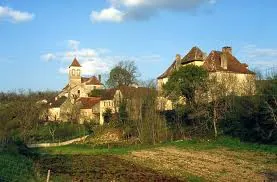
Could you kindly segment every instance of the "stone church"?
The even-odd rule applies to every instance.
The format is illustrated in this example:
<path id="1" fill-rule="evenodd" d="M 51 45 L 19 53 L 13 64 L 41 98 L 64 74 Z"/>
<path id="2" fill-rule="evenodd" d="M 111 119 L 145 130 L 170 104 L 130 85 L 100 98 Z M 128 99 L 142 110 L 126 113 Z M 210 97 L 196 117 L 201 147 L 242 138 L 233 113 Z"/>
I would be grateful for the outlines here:
<path id="1" fill-rule="evenodd" d="M 101 75 L 98 76 L 98 79 L 96 76 L 86 77 L 82 77 L 82 67 L 75 57 L 69 68 L 68 74 L 69 78 L 69 82 L 55 98 L 51 101 L 49 101 L 49 111 L 48 113 L 49 117 L 48 119 L 52 121 L 59 121 L 78 120 L 82 123 L 83 121 L 88 120 L 97 119 L 98 121 L 99 115 L 100 97 L 89 97 L 90 93 L 94 90 L 100 90 L 104 89 L 104 85 L 101 82 Z"/>

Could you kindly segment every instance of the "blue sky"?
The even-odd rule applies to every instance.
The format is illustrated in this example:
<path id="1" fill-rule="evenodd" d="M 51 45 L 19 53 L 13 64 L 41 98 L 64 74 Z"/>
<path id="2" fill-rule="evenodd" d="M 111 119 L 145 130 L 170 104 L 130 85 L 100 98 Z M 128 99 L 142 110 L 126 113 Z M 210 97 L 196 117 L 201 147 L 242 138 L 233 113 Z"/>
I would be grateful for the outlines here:
<path id="1" fill-rule="evenodd" d="M 142 0 L 82 0 L 49 0 L 45 1 L 29 0 L 0 0 L 0 91 L 5 91 L 23 88 L 23 89 L 42 90 L 48 89 L 53 90 L 61 89 L 68 81 L 66 69 L 76 55 L 84 67 L 84 74 L 91 75 L 108 72 L 113 65 L 122 60 L 134 60 L 139 68 L 143 79 L 155 78 L 169 66 L 178 52 L 183 56 L 194 46 L 200 47 L 204 52 L 208 53 L 212 50 L 220 50 L 224 46 L 233 46 L 233 52 L 238 59 L 254 68 L 258 67 L 264 69 L 277 65 L 277 1 L 273 0 L 242 0 Z"/>

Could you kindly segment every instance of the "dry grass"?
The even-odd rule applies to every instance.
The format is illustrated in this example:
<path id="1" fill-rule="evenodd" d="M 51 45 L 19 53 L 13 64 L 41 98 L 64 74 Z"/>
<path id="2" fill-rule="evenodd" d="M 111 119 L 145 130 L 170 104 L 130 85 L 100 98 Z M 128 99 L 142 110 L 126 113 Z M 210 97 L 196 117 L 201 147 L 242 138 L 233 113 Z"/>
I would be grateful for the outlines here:
<path id="1" fill-rule="evenodd" d="M 178 176 L 180 179 L 187 180 L 189 175 L 198 176 L 208 181 L 272 181 L 277 180 L 275 175 L 277 174 L 277 158 L 276 154 L 272 154 L 256 152 L 242 151 L 239 152 L 235 151 L 231 151 L 224 148 L 220 149 L 200 150 L 200 151 L 189 149 L 180 149 L 173 147 L 162 147 L 156 149 L 137 151 L 132 152 L 128 155 L 122 155 L 120 157 L 143 166 L 151 168 L 160 172 L 174 176 Z"/>

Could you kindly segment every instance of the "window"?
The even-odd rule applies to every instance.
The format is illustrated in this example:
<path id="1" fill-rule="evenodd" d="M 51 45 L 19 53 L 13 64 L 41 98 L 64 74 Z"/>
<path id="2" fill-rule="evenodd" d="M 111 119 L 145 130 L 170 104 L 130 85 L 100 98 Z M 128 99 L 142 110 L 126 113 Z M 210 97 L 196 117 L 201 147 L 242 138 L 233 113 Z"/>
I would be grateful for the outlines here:
<path id="1" fill-rule="evenodd" d="M 80 94 L 80 90 L 78 90 L 78 94 Z"/>
<path id="2" fill-rule="evenodd" d="M 73 69 L 72 72 L 72 76 L 75 76 L 75 69 Z"/>
<path id="3" fill-rule="evenodd" d="M 77 76 L 80 76 L 80 70 L 78 68 L 77 72 Z"/>

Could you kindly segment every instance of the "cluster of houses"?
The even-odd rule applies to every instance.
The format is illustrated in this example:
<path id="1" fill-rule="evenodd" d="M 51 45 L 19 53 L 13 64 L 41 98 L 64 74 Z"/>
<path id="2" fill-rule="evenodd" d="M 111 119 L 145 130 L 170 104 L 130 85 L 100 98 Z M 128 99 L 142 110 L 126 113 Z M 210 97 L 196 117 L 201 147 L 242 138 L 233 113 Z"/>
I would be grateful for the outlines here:
<path id="1" fill-rule="evenodd" d="M 101 76 L 82 77 L 82 67 L 76 58 L 75 58 L 69 68 L 69 82 L 53 100 L 48 102 L 48 119 L 52 121 L 68 121 L 73 118 L 77 118 L 81 124 L 85 121 L 95 121 L 102 125 L 104 122 L 104 114 L 109 108 L 112 113 L 118 112 L 119 103 L 123 99 L 129 99 L 144 94 L 154 91 L 148 88 L 138 87 L 129 87 L 125 86 L 109 89 L 105 89 L 104 85 L 101 82 Z M 212 51 L 207 55 L 200 49 L 198 47 L 194 47 L 183 57 L 179 54 L 177 54 L 175 59 L 167 70 L 157 78 L 157 92 L 162 91 L 163 85 L 166 84 L 171 74 L 182 66 L 190 65 L 190 64 L 203 67 L 205 69 L 209 72 L 209 76 L 216 76 L 219 82 L 230 82 L 223 79 L 227 75 L 237 78 L 235 82 L 231 84 L 230 89 L 234 93 L 238 95 L 243 95 L 250 94 L 255 92 L 255 74 L 248 69 L 248 65 L 239 61 L 232 53 L 232 47 L 223 47 L 221 51 Z M 159 109 L 164 110 L 169 110 L 173 109 L 173 104 L 169 99 L 159 96 L 160 103 Z M 97 90 L 102 94 L 96 95 L 91 94 Z"/>

